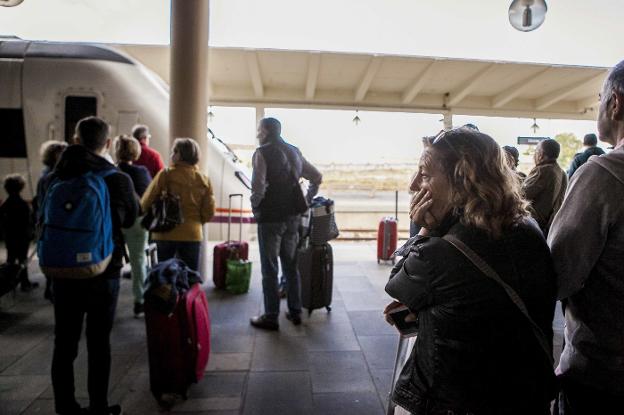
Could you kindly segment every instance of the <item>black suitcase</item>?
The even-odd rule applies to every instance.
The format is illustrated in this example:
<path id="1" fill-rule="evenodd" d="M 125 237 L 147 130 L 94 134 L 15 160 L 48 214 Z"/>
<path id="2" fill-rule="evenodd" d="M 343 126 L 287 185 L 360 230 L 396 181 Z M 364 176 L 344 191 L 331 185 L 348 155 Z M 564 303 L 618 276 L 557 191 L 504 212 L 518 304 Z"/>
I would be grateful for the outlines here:
<path id="1" fill-rule="evenodd" d="M 308 310 L 310 315 L 314 309 L 325 307 L 329 313 L 331 307 L 333 284 L 333 251 L 331 245 L 326 243 L 322 245 L 310 245 L 299 250 L 298 255 L 298 266 L 301 278 L 302 306 Z"/>

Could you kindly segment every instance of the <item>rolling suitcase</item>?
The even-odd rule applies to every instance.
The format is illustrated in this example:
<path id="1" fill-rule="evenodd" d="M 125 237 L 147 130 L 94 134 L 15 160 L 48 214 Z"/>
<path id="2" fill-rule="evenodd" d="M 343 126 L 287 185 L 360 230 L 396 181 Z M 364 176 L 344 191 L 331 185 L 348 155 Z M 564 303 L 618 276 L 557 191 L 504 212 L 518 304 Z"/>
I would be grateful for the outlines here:
<path id="1" fill-rule="evenodd" d="M 200 284 L 196 283 L 186 292 L 180 295 L 173 313 L 167 314 L 154 308 L 146 301 L 145 306 L 145 316 L 150 377 L 150 389 L 155 398 L 164 406 L 170 404 L 163 399 L 163 395 L 178 395 L 185 398 L 190 385 L 202 379 L 207 365 L 210 351 L 210 320 L 207 300 Z"/>
<path id="2" fill-rule="evenodd" d="M 308 310 L 309 314 L 316 309 L 325 307 L 329 313 L 331 307 L 333 284 L 333 251 L 331 245 L 326 243 L 322 245 L 309 245 L 305 248 L 300 249 L 298 253 L 298 266 L 301 278 L 301 290 L 302 306 Z"/>
<path id="3" fill-rule="evenodd" d="M 243 223 L 242 219 L 243 207 L 243 194 L 229 194 L 228 233 L 227 240 L 224 242 L 215 246 L 213 253 L 213 281 L 216 288 L 225 289 L 226 285 L 227 261 L 231 258 L 237 258 L 243 260 L 248 260 L 249 244 L 242 240 L 242 229 Z M 241 197 L 240 222 L 240 226 L 239 241 L 233 241 L 231 239 L 232 197 Z"/>
<path id="4" fill-rule="evenodd" d="M 392 261 L 393 265 L 395 262 L 395 257 L 394 253 L 397 249 L 398 235 L 398 190 L 395 194 L 395 217 L 384 217 L 380 222 L 378 226 L 377 243 L 377 262 L 384 261 Z"/>

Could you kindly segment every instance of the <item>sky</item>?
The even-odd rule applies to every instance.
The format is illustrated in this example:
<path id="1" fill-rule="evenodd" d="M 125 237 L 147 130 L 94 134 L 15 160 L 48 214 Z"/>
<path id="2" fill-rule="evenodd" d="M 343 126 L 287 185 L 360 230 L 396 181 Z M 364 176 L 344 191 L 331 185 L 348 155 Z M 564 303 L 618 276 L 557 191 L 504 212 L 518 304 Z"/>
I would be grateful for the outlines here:
<path id="1" fill-rule="evenodd" d="M 526 33 L 518 32 L 508 24 L 507 10 L 511 0 L 427 0 L 211 0 L 210 45 L 218 46 L 361 52 L 600 66 L 612 66 L 624 57 L 624 48 L 621 41 L 624 36 L 624 8 L 621 0 L 553 0 L 547 2 L 549 8 L 545 23 L 537 31 Z M 19 7 L 0 9 L 0 33 L 30 39 L 116 43 L 168 44 L 170 1 L 159 0 L 26 0 Z M 351 121 L 355 114 L 350 111 L 336 111 L 267 109 L 267 114 L 279 117 L 284 124 L 286 136 L 316 162 L 402 161 L 420 152 L 420 137 L 436 133 L 441 128 L 440 115 L 360 112 L 361 124 L 356 127 Z M 213 131 L 230 142 L 254 144 L 255 115 L 252 109 L 214 108 Z M 472 122 L 503 144 L 514 144 L 517 135 L 530 135 L 532 120 L 455 116 L 455 125 Z M 580 136 L 595 129 L 595 123 L 586 121 L 538 120 L 541 135 L 553 136 L 560 132 L 572 132 Z"/>

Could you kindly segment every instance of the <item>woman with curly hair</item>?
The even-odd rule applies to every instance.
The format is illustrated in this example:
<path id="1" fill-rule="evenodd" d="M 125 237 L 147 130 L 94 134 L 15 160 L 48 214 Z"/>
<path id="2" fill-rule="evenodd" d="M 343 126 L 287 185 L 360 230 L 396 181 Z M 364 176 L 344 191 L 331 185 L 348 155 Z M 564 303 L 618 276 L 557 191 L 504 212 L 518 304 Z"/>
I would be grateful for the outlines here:
<path id="1" fill-rule="evenodd" d="M 464 127 L 444 132 L 429 140 L 420 161 L 419 169 L 411 184 L 412 198 L 410 216 L 423 230 L 403 248 L 403 258 L 394 269 L 385 289 L 395 300 L 385 309 L 386 315 L 404 304 L 418 320 L 419 331 L 413 350 L 396 384 L 392 397 L 394 402 L 414 414 L 498 414 L 549 414 L 550 401 L 554 398 L 552 355 L 552 325 L 555 303 L 555 276 L 548 247 L 541 231 L 527 211 L 527 204 L 520 195 L 519 181 L 506 162 L 504 154 L 492 138 L 473 129 Z"/>

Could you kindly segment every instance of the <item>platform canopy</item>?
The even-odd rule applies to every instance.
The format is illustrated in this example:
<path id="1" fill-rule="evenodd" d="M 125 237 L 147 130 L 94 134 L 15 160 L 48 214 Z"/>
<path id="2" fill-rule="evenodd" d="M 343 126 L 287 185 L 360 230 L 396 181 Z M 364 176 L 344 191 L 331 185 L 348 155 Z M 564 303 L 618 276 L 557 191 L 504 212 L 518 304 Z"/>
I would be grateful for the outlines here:
<path id="1" fill-rule="evenodd" d="M 211 47 L 209 57 L 209 101 L 214 105 L 292 108 L 350 109 L 513 117 L 569 119 L 595 119 L 597 115 L 598 95 L 609 68 L 428 57 L 284 50 L 226 48 Z M 117 49 L 124 51 L 151 69 L 168 82 L 169 76 L 169 46 L 117 45 Z"/>

